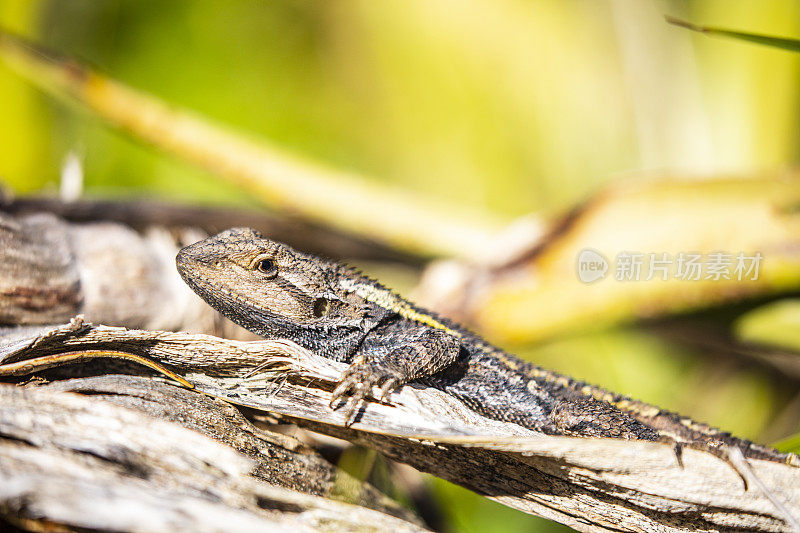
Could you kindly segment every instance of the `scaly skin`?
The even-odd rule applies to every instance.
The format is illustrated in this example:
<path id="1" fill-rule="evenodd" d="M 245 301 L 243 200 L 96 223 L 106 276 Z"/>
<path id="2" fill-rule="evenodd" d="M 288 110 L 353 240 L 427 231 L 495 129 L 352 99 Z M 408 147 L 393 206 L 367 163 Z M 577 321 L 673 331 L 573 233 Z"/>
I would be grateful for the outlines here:
<path id="1" fill-rule="evenodd" d="M 318 354 L 350 365 L 334 391 L 331 406 L 345 404 L 348 424 L 352 422 L 373 386 L 379 387 L 383 397 L 409 381 L 422 382 L 454 395 L 472 409 L 492 419 L 510 422 L 550 435 L 565 435 L 659 441 L 699 448 L 724 456 L 727 446 L 737 447 L 748 457 L 800 465 L 798 458 L 733 436 L 692 420 L 529 364 L 493 346 L 471 332 L 392 293 L 382 285 L 341 264 L 302 253 L 268 239 L 251 229 L 231 229 L 180 250 L 176 263 L 183 280 L 209 304 L 231 320 L 263 337 L 289 339 Z"/>

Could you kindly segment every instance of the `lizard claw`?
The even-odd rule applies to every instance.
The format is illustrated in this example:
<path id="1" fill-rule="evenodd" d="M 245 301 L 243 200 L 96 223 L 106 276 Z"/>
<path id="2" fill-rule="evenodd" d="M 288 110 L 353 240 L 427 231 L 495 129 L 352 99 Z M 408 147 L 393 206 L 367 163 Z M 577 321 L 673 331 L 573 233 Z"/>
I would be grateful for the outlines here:
<path id="1" fill-rule="evenodd" d="M 382 401 L 387 399 L 391 392 L 397 389 L 401 384 L 399 379 L 393 376 L 385 377 L 383 385 L 381 385 L 380 390 L 380 394 L 378 399 Z"/>
<path id="2" fill-rule="evenodd" d="M 333 409 L 338 409 L 334 405 L 344 400 L 345 425 L 349 426 L 355 421 L 367 396 L 372 394 L 372 387 L 380 387 L 380 394 L 375 398 L 382 401 L 394 390 L 403 384 L 400 376 L 390 370 L 361 362 L 351 365 L 343 374 L 337 386 L 333 391 L 329 406 Z"/>
<path id="3" fill-rule="evenodd" d="M 362 407 L 365 402 L 364 398 L 364 394 L 356 394 L 347 401 L 343 413 L 345 417 L 345 427 L 348 427 L 353 424 L 360 413 Z"/>
<path id="4" fill-rule="evenodd" d="M 345 374 L 340 380 L 336 387 L 333 391 L 329 405 L 330 408 L 334 409 L 334 404 L 340 400 L 348 398 L 350 392 L 356 389 L 356 383 L 348 379 Z"/>

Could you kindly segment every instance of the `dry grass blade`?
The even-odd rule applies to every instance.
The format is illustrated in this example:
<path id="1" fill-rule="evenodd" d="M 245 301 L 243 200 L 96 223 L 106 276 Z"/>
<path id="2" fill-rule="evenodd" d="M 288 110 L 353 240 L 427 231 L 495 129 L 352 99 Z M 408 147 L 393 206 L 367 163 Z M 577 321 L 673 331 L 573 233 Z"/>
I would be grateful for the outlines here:
<path id="1" fill-rule="evenodd" d="M 694 31 L 710 35 L 723 36 L 746 41 L 790 51 L 800 52 L 800 40 L 738 31 L 706 26 L 696 25 L 674 17 L 666 16 L 665 18 L 668 23 Z"/>
<path id="2" fill-rule="evenodd" d="M 190 389 L 194 388 L 193 384 L 161 365 L 144 357 L 129 353 L 116 350 L 82 350 L 77 351 L 61 353 L 0 365 L 0 376 L 11 376 L 28 375 L 48 369 L 73 363 L 86 361 L 91 359 L 106 358 L 131 361 L 153 369 L 183 386 Z"/>
<path id="3" fill-rule="evenodd" d="M 370 402 L 352 427 L 344 427 L 343 415 L 327 408 L 332 388 L 344 365 L 322 358 L 284 341 L 235 342 L 202 335 L 126 330 L 101 326 L 89 327 L 76 322 L 69 326 L 52 329 L 33 338 L 20 339 L 0 350 L 0 361 L 15 361 L 65 350 L 88 349 L 99 344 L 106 346 L 120 343 L 174 369 L 196 384 L 198 390 L 234 403 L 280 415 L 310 429 L 371 446 L 393 458 L 462 485 L 512 507 L 553 519 L 583 531 L 714 531 L 737 529 L 753 531 L 792 531 L 792 513 L 800 507 L 800 467 L 759 460 L 746 461 L 756 480 L 747 491 L 732 466 L 707 452 L 685 449 L 680 465 L 671 446 L 647 442 L 543 436 L 515 425 L 484 419 L 441 391 L 407 385 L 386 403 Z M 292 371 L 258 370 L 274 364 L 278 369 L 290 364 Z"/>
<path id="4" fill-rule="evenodd" d="M 469 325 L 501 344 L 528 343 L 561 334 L 708 308 L 748 299 L 795 292 L 800 286 L 800 260 L 795 251 L 800 241 L 800 217 L 796 206 L 800 203 L 800 175 L 796 171 L 740 177 L 720 177 L 706 180 L 664 177 L 616 184 L 600 191 L 554 226 L 536 249 L 508 264 L 489 270 L 466 265 L 461 288 L 450 292 L 437 291 L 435 275 L 419 292 L 423 305 Z M 587 252 L 604 265 L 602 276 L 581 282 L 579 275 Z M 694 257 L 698 269 L 692 272 L 680 262 Z M 722 274 L 716 277 L 711 269 L 717 256 Z"/>

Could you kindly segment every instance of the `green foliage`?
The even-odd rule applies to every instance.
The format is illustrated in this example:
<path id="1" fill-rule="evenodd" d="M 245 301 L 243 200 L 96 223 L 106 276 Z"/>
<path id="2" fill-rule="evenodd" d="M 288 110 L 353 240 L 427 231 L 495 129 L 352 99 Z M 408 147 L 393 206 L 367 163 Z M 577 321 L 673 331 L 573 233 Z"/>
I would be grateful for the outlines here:
<path id="1" fill-rule="evenodd" d="M 430 477 L 430 486 L 442 506 L 447 525 L 443 532 L 448 533 L 557 533 L 572 531 L 572 529 L 550 521 L 530 516 L 485 498 L 458 486 L 436 478 Z"/>
<path id="2" fill-rule="evenodd" d="M 736 324 L 735 330 L 739 339 L 746 342 L 782 348 L 800 353 L 800 299 L 784 299 L 764 305 L 742 316 Z"/>
<path id="3" fill-rule="evenodd" d="M 0 22 L 62 52 L 79 55 L 118 79 L 228 125 L 267 139 L 312 159 L 355 170 L 420 193 L 510 217 L 536 210 L 566 207 L 618 173 L 637 168 L 699 169 L 746 168 L 788 163 L 797 158 L 795 85 L 800 66 L 791 54 L 776 57 L 770 49 L 723 50 L 711 39 L 696 43 L 697 57 L 687 59 L 684 34 L 664 23 L 660 4 L 641 3 L 629 9 L 602 7 L 593 2 L 477 2 L 468 8 L 450 9 L 440 2 L 409 1 L 323 3 L 230 1 L 221 9 L 219 2 L 72 2 L 7 0 L 0 9 Z M 116 139 L 117 134 L 88 124 L 86 117 L 65 114 L 0 65 L 0 98 L 13 104 L 0 120 L 0 175 L 21 191 L 55 185 L 65 152 L 75 146 L 84 152 L 88 190 L 123 188 L 190 199 L 244 201 L 202 173 Z M 732 25 L 739 21 L 787 33 L 800 30 L 795 2 L 770 2 L 767 7 L 727 0 L 691 4 L 691 18 L 710 18 Z M 638 67 L 627 60 L 627 49 L 660 54 Z"/>
<path id="4" fill-rule="evenodd" d="M 800 434 L 796 434 L 773 444 L 775 448 L 784 452 L 792 452 L 790 453 L 800 454 Z"/>

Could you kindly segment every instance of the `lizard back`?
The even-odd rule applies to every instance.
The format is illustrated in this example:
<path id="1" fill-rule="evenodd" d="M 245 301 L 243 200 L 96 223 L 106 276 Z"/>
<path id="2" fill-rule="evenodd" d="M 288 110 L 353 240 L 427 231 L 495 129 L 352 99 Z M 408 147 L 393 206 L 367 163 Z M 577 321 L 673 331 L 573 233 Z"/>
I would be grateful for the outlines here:
<path id="1" fill-rule="evenodd" d="M 679 415 L 542 368 L 522 360 L 494 346 L 466 328 L 417 305 L 346 265 L 299 252 L 247 228 L 231 229 L 181 250 L 176 260 L 179 273 L 194 291 L 229 319 L 264 337 L 289 339 L 321 355 L 351 364 L 334 393 L 334 399 L 349 399 L 349 421 L 373 386 L 379 387 L 384 395 L 410 381 L 427 384 L 448 392 L 482 415 L 527 427 L 547 434 L 665 441 L 719 452 L 730 445 L 738 448 L 748 457 L 798 464 L 798 457 L 765 447 Z"/>

